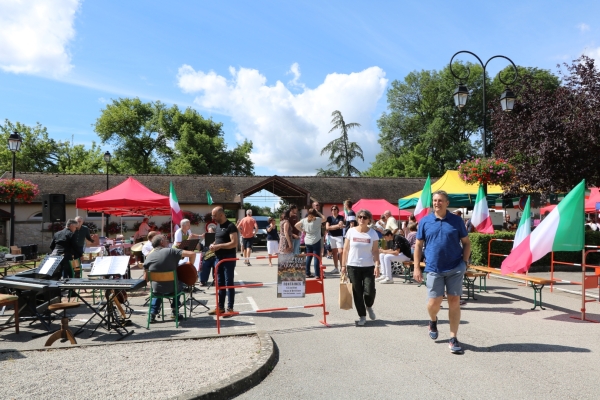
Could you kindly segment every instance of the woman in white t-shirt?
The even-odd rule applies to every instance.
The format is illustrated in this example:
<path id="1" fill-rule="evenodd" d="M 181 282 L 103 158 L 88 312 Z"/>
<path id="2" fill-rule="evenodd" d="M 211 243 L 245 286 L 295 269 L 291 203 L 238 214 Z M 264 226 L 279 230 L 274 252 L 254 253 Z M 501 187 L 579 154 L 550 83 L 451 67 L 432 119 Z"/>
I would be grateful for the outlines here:
<path id="1" fill-rule="evenodd" d="M 357 326 L 364 326 L 366 321 L 366 315 L 368 311 L 370 320 L 375 320 L 376 316 L 372 308 L 375 298 L 375 278 L 379 275 L 379 271 L 375 267 L 375 260 L 378 260 L 379 252 L 378 234 L 372 229 L 369 226 L 372 221 L 372 215 L 370 211 L 362 209 L 357 214 L 358 226 L 349 229 L 346 233 L 346 239 L 344 245 L 342 268 L 342 274 L 348 273 L 348 276 L 352 284 L 354 301 L 359 318 L 357 322 Z"/>

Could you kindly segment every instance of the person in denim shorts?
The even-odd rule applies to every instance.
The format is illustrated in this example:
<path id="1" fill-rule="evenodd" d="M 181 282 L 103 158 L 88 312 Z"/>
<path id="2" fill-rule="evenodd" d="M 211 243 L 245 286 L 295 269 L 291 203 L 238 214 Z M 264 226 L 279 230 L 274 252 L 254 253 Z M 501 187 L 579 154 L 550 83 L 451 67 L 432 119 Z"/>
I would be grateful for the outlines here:
<path id="1" fill-rule="evenodd" d="M 457 338 L 457 333 L 460 322 L 460 300 L 463 278 L 470 255 L 471 247 L 467 232 L 461 217 L 446 211 L 449 204 L 448 194 L 444 191 L 436 191 L 433 195 L 433 212 L 422 218 L 419 222 L 414 252 L 414 261 L 415 265 L 414 278 L 417 282 L 422 282 L 422 272 L 418 266 L 424 249 L 427 278 L 428 300 L 427 308 L 430 317 L 429 326 L 429 337 L 434 340 L 438 338 L 437 317 L 445 292 L 447 296 L 449 308 L 450 334 L 449 346 L 452 353 L 461 353 L 462 349 Z"/>

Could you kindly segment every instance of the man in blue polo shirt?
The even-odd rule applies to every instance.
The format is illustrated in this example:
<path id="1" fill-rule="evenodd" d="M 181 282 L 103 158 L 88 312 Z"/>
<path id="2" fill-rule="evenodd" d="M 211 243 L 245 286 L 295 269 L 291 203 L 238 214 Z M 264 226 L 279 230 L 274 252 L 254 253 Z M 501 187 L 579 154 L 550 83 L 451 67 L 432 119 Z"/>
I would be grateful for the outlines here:
<path id="1" fill-rule="evenodd" d="M 434 213 L 428 215 L 420 220 L 415 244 L 414 255 L 415 266 L 419 265 L 424 248 L 427 278 L 428 300 L 427 308 L 430 317 L 429 326 L 429 337 L 434 340 L 438 338 L 437 315 L 440 309 L 444 294 L 446 291 L 449 308 L 450 334 L 449 346 L 452 353 L 461 353 L 462 349 L 456 337 L 460 321 L 460 300 L 463 278 L 471 251 L 469 238 L 462 218 L 447 211 L 449 203 L 448 194 L 444 191 L 435 191 L 433 195 L 433 205 Z M 414 271 L 414 279 L 418 282 L 422 282 L 422 274 L 420 268 L 416 267 Z"/>

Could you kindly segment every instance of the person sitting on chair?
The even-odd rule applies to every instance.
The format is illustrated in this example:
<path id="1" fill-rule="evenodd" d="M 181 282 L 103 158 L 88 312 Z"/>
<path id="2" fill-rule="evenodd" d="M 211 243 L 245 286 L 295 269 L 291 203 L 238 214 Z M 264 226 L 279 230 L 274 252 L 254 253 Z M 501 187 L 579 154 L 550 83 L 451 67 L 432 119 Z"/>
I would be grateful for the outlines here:
<path id="1" fill-rule="evenodd" d="M 148 233 L 148 239 L 144 244 L 141 251 L 144 257 L 146 257 L 153 250 L 152 241 L 153 238 L 161 232 L 158 231 L 152 231 Z"/>
<path id="2" fill-rule="evenodd" d="M 147 280 L 147 271 L 154 272 L 169 272 L 177 269 L 179 261 L 184 257 L 192 257 L 195 252 L 171 248 L 167 247 L 169 243 L 167 238 L 163 234 L 158 234 L 152 238 L 153 251 L 146 257 L 144 264 L 144 279 Z M 152 291 L 158 294 L 173 294 L 174 287 L 172 282 L 156 282 L 152 281 Z M 156 316 L 160 311 L 162 299 L 153 298 L 150 311 L 151 315 L 151 323 L 156 322 Z M 171 303 L 171 317 L 175 319 L 176 313 L 173 303 Z M 183 283 L 178 281 L 178 291 L 183 290 Z M 181 296 L 178 299 L 178 306 L 182 307 Z M 184 318 L 180 314 L 179 319 Z"/>
<path id="3" fill-rule="evenodd" d="M 139 227 L 138 230 L 134 236 L 136 243 L 146 240 L 148 234 L 151 230 L 151 228 L 148 223 L 149 219 L 145 217 Z"/>
<path id="4" fill-rule="evenodd" d="M 399 234 L 394 235 L 391 230 L 387 229 L 383 232 L 383 237 L 387 242 L 387 250 L 379 249 L 379 263 L 382 270 L 381 278 L 375 279 L 384 284 L 393 284 L 392 267 L 392 261 L 402 262 L 411 260 L 411 249 L 408 240 Z"/>

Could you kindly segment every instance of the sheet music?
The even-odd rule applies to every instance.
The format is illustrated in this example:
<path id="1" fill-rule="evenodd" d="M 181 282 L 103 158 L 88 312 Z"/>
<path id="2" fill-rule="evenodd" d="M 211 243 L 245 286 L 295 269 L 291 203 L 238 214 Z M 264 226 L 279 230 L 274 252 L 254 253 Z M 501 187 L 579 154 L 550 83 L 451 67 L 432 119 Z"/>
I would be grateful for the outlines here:
<path id="1" fill-rule="evenodd" d="M 110 275 L 125 275 L 128 267 L 130 256 L 106 256 L 96 258 L 94 265 L 89 275 L 91 276 Z"/>
<path id="2" fill-rule="evenodd" d="M 84 254 L 95 254 L 100 253 L 102 248 L 100 247 L 85 247 L 84 250 Z"/>
<path id="3" fill-rule="evenodd" d="M 49 257 L 45 259 L 45 261 L 38 271 L 39 274 L 42 274 L 47 275 L 53 266 L 61 261 L 63 257 L 61 256 L 59 257 Z"/>

